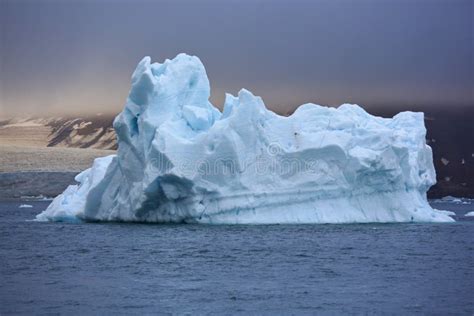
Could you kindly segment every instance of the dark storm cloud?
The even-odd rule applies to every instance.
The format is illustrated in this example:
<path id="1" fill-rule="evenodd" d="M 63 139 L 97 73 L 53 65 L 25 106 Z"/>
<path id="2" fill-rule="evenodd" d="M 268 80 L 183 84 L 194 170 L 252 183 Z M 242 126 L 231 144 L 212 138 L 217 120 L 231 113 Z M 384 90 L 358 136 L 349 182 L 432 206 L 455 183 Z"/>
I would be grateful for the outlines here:
<path id="1" fill-rule="evenodd" d="M 1 115 L 32 113 L 61 112 L 70 113 L 119 111 L 127 95 L 130 75 L 138 61 L 146 54 L 160 62 L 181 52 L 199 56 L 206 66 L 213 91 L 213 102 L 221 104 L 225 90 L 234 93 L 244 87 L 263 97 L 269 107 L 284 112 L 303 102 L 337 105 L 346 101 L 370 106 L 403 105 L 435 106 L 473 105 L 473 5 L 471 1 L 452 0 L 398 1 L 381 0 L 341 1 L 84 1 L 2 1 L 1 5 Z"/>

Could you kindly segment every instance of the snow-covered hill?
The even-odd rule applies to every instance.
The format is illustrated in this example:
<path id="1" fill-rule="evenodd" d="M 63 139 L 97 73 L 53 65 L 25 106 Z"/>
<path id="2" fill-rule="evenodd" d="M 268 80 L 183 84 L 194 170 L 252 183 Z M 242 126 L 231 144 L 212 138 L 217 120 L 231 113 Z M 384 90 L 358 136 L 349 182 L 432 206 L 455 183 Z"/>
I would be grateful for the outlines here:
<path id="1" fill-rule="evenodd" d="M 47 118 L 17 118 L 0 121 L 0 143 L 4 144 L 21 146 L 58 147 L 86 148 L 101 149 L 117 149 L 115 133 L 112 127 L 113 116 L 96 115 L 91 117 L 77 118 L 45 117 Z"/>

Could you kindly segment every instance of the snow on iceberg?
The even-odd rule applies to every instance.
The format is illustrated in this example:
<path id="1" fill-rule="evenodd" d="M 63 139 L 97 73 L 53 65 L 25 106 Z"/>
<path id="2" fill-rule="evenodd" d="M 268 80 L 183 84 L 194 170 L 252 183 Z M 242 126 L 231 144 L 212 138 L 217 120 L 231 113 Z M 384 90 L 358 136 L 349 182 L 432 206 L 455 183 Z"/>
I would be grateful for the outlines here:
<path id="1" fill-rule="evenodd" d="M 345 104 L 336 109 L 312 104 L 303 104 L 289 117 L 279 116 L 266 108 L 261 98 L 241 89 L 237 97 L 227 94 L 222 113 L 209 102 L 210 86 L 204 67 L 197 57 L 181 54 L 172 60 L 166 60 L 163 64 L 151 63 L 148 56 L 139 63 L 132 76 L 132 85 L 125 108 L 113 121 L 119 144 L 117 155 L 96 159 L 92 167 L 78 175 L 76 179 L 80 184 L 68 187 L 45 211 L 37 216 L 38 220 L 59 220 L 169 222 L 228 224 L 395 222 L 425 221 L 430 222 L 445 222 L 454 221 L 448 215 L 433 210 L 427 202 L 426 191 L 436 182 L 431 148 L 426 145 L 423 113 L 403 112 L 390 119 L 371 116 L 357 105 Z"/>

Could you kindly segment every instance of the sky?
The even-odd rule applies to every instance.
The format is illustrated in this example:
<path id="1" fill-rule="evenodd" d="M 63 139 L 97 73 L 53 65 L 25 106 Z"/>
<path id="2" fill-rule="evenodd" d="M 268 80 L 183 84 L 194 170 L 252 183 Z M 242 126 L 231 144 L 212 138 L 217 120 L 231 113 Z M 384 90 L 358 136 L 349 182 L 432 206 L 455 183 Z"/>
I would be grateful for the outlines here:
<path id="1" fill-rule="evenodd" d="M 139 60 L 146 55 L 159 62 L 183 52 L 197 56 L 204 62 L 211 84 L 211 102 L 220 107 L 226 91 L 235 94 L 243 87 L 262 97 L 269 108 L 284 114 L 302 103 L 311 102 L 324 105 L 338 105 L 346 102 L 360 104 L 369 108 L 378 107 L 420 108 L 445 107 L 461 108 L 474 105 L 474 49 L 473 28 L 474 2 L 469 0 L 378 0 L 260 1 L 256 0 L 226 1 L 121 1 L 103 0 L 73 1 L 33 0 L 0 0 L 0 117 L 44 115 L 74 115 L 90 113 L 118 113 L 123 107 L 129 90 L 131 74 Z"/>

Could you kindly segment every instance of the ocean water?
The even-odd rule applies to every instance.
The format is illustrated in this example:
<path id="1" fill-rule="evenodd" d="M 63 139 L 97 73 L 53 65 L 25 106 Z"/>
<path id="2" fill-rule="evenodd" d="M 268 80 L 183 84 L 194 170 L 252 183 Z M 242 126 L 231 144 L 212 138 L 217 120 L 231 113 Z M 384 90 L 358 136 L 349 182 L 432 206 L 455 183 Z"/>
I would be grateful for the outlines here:
<path id="1" fill-rule="evenodd" d="M 41 223 L 29 221 L 49 204 L 45 201 L 23 202 L 0 202 L 0 314 L 151 314 L 162 313 L 185 314 L 295 314 L 424 313 L 473 315 L 474 308 L 474 219 L 462 216 L 474 208 L 474 204 L 436 203 L 435 208 L 455 210 L 458 222 L 445 224 L 281 225 L 251 226 L 148 225 L 144 224 L 97 223 L 81 224 Z M 18 208 L 23 203 L 31 204 L 33 208 Z"/>

